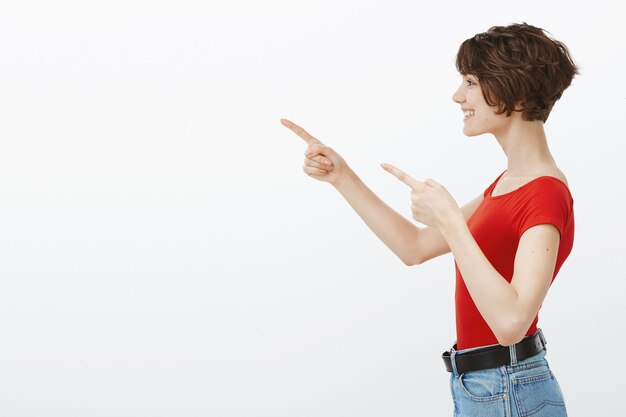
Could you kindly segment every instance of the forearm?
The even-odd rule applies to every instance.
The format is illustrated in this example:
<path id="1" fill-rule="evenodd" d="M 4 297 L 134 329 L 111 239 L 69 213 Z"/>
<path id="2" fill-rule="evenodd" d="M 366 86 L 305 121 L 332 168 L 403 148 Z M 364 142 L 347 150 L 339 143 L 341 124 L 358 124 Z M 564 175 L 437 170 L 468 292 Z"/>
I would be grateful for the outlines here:
<path id="1" fill-rule="evenodd" d="M 507 345 L 517 342 L 521 317 L 518 313 L 518 295 L 514 287 L 504 279 L 490 263 L 472 236 L 465 222 L 460 219 L 456 219 L 448 225 L 440 229 L 450 248 L 466 286 L 476 306 L 485 320 L 496 336 L 500 344 Z"/>
<path id="2" fill-rule="evenodd" d="M 354 171 L 350 170 L 343 182 L 335 187 L 372 231 L 388 247 L 407 265 L 412 265 L 411 260 L 416 256 L 412 253 L 418 229 L 415 225 L 390 207 L 364 184 Z"/>

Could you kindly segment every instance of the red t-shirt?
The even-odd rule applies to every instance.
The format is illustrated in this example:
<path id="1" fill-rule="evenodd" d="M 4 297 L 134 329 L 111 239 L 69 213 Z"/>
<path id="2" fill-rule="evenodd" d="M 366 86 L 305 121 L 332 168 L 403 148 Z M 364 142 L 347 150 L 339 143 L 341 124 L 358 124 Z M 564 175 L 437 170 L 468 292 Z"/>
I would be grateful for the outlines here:
<path id="1" fill-rule="evenodd" d="M 510 283 L 513 277 L 514 259 L 521 235 L 530 227 L 546 223 L 553 224 L 559 231 L 561 236 L 552 283 L 563 263 L 570 253 L 573 245 L 574 227 L 573 199 L 566 184 L 558 178 L 547 176 L 539 177 L 508 193 L 491 197 L 492 190 L 504 172 L 485 190 L 483 200 L 467 222 L 470 232 L 486 257 L 497 271 Z M 456 314 L 457 350 L 488 345 L 498 344 L 497 339 L 473 302 L 455 260 L 456 278 L 455 300 Z M 538 314 L 525 334 L 529 336 L 537 331 Z"/>

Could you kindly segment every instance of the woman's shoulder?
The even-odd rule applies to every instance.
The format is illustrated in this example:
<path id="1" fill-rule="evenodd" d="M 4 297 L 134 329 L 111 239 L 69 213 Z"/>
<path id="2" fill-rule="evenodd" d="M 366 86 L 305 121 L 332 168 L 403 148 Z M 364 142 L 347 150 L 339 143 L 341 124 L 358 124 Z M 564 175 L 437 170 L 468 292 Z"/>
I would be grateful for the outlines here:
<path id="1" fill-rule="evenodd" d="M 553 171 L 547 171 L 536 177 L 530 181 L 523 187 L 521 188 L 527 190 L 518 197 L 532 204 L 547 205 L 554 204 L 558 205 L 569 206 L 573 205 L 573 196 L 570 189 L 568 180 L 564 173 L 560 170 Z"/>
<path id="2" fill-rule="evenodd" d="M 557 169 L 546 172 L 538 176 L 534 180 L 534 182 L 541 183 L 540 179 L 541 180 L 545 180 L 544 183 L 547 181 L 559 185 L 564 186 L 569 194 L 571 195 L 569 184 L 568 180 L 565 174 L 561 170 L 557 168 Z"/>
<path id="3" fill-rule="evenodd" d="M 566 176 L 563 172 L 563 171 L 557 168 L 557 169 L 547 172 L 544 176 L 548 177 L 552 177 L 557 179 L 564 183 L 564 185 L 566 185 L 569 189 L 569 184 Z"/>

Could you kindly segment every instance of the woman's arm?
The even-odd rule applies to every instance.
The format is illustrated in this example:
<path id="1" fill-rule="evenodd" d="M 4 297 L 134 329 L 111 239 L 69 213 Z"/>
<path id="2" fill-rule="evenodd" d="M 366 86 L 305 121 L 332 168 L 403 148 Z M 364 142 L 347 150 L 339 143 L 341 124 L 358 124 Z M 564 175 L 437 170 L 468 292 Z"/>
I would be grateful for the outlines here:
<path id="1" fill-rule="evenodd" d="M 345 180 L 335 187 L 372 231 L 391 250 L 408 266 L 419 264 L 451 251 L 439 230 L 430 227 L 420 228 L 394 210 L 383 201 L 370 189 L 364 184 L 354 171 L 350 170 Z M 482 200 L 482 194 L 461 208 L 463 215 L 466 220 L 470 217 Z"/>
<path id="2" fill-rule="evenodd" d="M 514 262 L 514 271 L 511 283 L 507 282 L 495 269 L 485 256 L 471 234 L 466 223 L 458 217 L 444 225 L 440 229 L 452 252 L 468 290 L 476 306 L 501 345 L 507 346 L 521 341 L 538 312 L 551 284 L 555 268 L 560 236 L 558 229 L 553 224 L 541 224 L 531 227 L 524 232 L 520 239 Z"/>
<path id="3" fill-rule="evenodd" d="M 382 200 L 370 189 L 363 182 L 354 171 L 350 170 L 343 182 L 334 186 L 367 225 L 373 233 L 407 265 L 411 265 L 411 261 L 414 257 L 412 247 L 418 229 L 414 224 L 394 210 Z"/>

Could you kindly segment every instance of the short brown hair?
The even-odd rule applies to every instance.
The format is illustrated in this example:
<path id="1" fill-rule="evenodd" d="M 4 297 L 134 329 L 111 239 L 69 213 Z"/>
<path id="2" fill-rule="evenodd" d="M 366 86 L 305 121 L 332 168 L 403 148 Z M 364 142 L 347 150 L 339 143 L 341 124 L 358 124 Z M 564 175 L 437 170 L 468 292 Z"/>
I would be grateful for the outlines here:
<path id="1" fill-rule="evenodd" d="M 456 57 L 456 69 L 463 75 L 471 74 L 477 77 L 480 83 L 486 103 L 491 106 L 498 106 L 497 115 L 506 112 L 507 118 L 514 111 L 522 111 L 522 119 L 528 121 L 541 120 L 545 123 L 555 102 L 560 98 L 564 90 L 569 87 L 575 75 L 579 74 L 579 68 L 574 63 L 566 46 L 562 43 L 547 36 L 542 29 L 524 23 L 505 26 L 493 26 L 486 32 L 480 33 L 462 42 Z M 515 110 L 515 104 L 522 101 L 522 110 Z"/>

